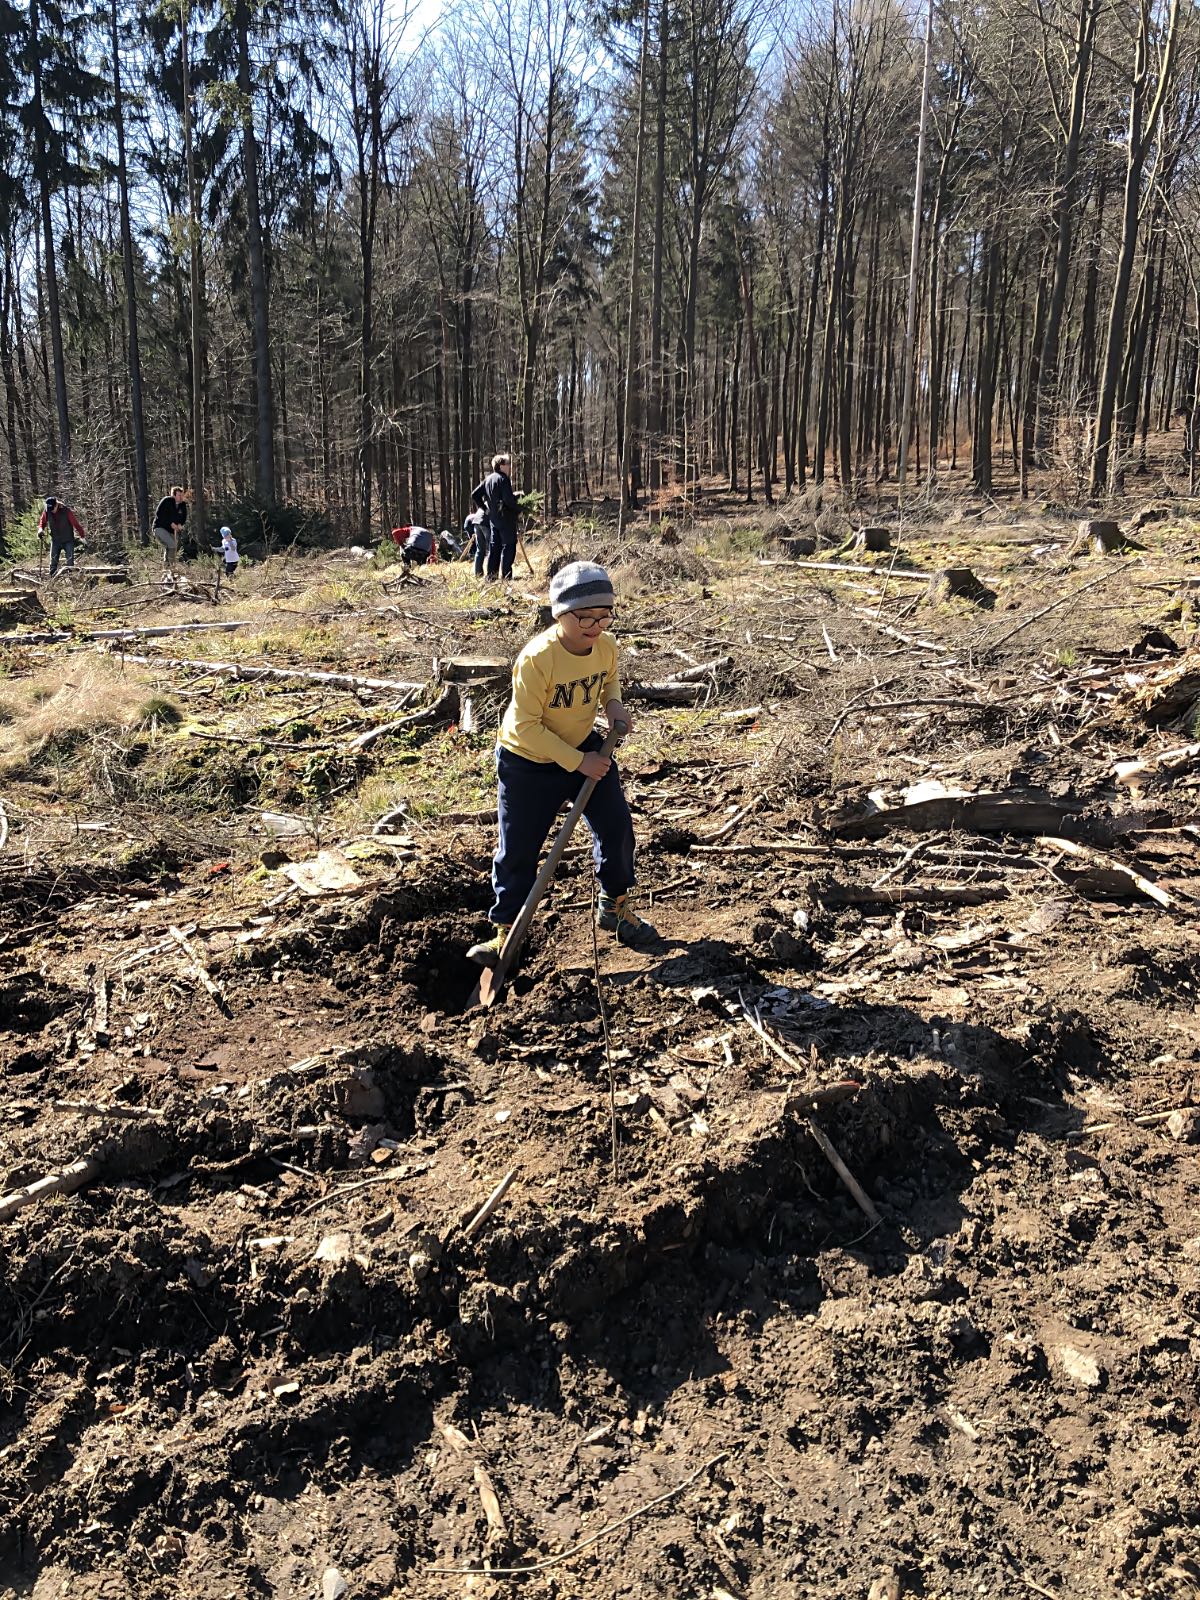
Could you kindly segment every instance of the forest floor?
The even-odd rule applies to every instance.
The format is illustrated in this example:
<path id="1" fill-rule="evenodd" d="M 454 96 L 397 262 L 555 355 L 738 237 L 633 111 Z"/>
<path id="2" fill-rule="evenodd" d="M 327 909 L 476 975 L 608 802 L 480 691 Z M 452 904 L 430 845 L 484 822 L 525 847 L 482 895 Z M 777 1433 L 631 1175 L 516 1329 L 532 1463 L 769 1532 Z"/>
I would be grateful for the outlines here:
<path id="1" fill-rule="evenodd" d="M 1200 503 L 1173 500 L 1122 555 L 1072 552 L 1073 522 L 996 509 L 913 530 L 897 555 L 819 549 L 806 567 L 736 519 L 614 550 L 601 525 L 532 543 L 538 576 L 497 591 L 444 564 L 412 579 L 342 556 L 271 562 L 213 593 L 74 579 L 43 592 L 52 639 L 1 647 L 0 1196 L 91 1156 L 78 1192 L 35 1199 L 0 1224 L 0 1593 L 46 1600 L 116 1597 L 661 1596 L 684 1600 L 929 1600 L 1198 1596 L 1200 1223 L 1197 913 Z M 475 976 L 462 951 L 484 929 L 493 829 L 491 747 L 503 690 L 478 690 L 453 721 L 358 737 L 404 714 L 447 656 L 510 657 L 534 629 L 548 561 L 568 550 L 613 563 L 626 680 L 654 684 L 707 663 L 693 706 L 644 701 L 621 761 L 638 831 L 642 895 L 664 945 L 644 955 L 593 938 L 585 845 L 570 850 L 512 984 L 490 1012 L 466 1007 Z M 971 566 L 995 603 L 941 599 L 922 577 L 950 564 Z M 377 688 L 233 675 L 257 665 L 373 677 Z M 240 628 L 95 641 L 83 633 L 218 620 Z M 825 1159 L 822 1134 L 863 1188 L 872 1223 Z M 470 1221 L 508 1173 L 512 1183 L 477 1228 Z"/>

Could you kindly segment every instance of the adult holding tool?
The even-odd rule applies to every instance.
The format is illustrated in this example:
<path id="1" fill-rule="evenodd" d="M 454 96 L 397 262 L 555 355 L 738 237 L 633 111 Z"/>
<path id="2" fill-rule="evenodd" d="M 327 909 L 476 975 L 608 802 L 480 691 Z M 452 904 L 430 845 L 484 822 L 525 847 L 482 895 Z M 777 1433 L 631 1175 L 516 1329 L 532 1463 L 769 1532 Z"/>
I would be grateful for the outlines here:
<path id="1" fill-rule="evenodd" d="M 75 544 L 77 538 L 82 543 L 86 543 L 86 530 L 72 509 L 57 497 L 52 495 L 45 498 L 44 509 L 37 524 L 39 535 L 48 531 L 50 535 L 50 552 L 49 577 L 55 576 L 61 558 L 65 556 L 65 563 L 68 570 L 74 568 Z"/>
<path id="2" fill-rule="evenodd" d="M 609 574 L 596 564 L 577 562 L 564 567 L 551 582 L 550 598 L 553 626 L 524 646 L 514 667 L 512 697 L 501 726 L 497 754 L 499 843 L 493 862 L 492 937 L 473 946 L 467 955 L 482 966 L 497 969 L 481 979 L 480 996 L 489 1004 L 502 982 L 580 814 L 585 817 L 593 836 L 595 864 L 600 886 L 596 923 L 626 945 L 645 948 L 658 943 L 657 931 L 634 911 L 628 894 L 635 881 L 633 825 L 611 751 L 632 723 L 620 697 L 617 647 L 607 632 L 613 620 L 614 594 Z M 561 804 L 575 802 L 539 875 L 538 858 Z M 604 710 L 610 733 L 603 741 L 594 726 L 599 711 Z"/>

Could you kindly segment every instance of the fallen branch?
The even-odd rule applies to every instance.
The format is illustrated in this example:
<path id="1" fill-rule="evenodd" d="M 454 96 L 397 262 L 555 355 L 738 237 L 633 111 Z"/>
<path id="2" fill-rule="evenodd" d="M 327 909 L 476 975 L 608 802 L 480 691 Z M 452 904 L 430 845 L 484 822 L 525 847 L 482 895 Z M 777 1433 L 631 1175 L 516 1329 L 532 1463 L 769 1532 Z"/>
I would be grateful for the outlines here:
<path id="1" fill-rule="evenodd" d="M 7 842 L 9 831 L 9 821 L 7 813 L 2 804 L 0 804 L 0 849 L 3 849 Z"/>
<path id="2" fill-rule="evenodd" d="M 705 844 L 710 846 L 726 837 L 738 827 L 741 822 L 761 804 L 783 786 L 778 783 L 757 794 L 747 803 L 736 810 L 719 829 L 712 833 L 704 836 Z"/>
<path id="3" fill-rule="evenodd" d="M 419 1174 L 428 1169 L 424 1167 L 415 1168 L 407 1164 L 393 1171 L 379 1174 L 352 1184 L 341 1186 L 330 1191 L 303 1207 L 296 1215 L 301 1216 L 307 1215 L 332 1200 L 376 1186 Z"/>
<path id="4" fill-rule="evenodd" d="M 1157 775 L 1169 775 L 1185 770 L 1200 761 L 1200 743 L 1194 743 L 1162 752 L 1139 760 L 1118 762 L 1114 765 L 1113 774 L 1116 782 L 1136 788 L 1142 778 Z"/>
<path id="5" fill-rule="evenodd" d="M 729 1451 L 722 1451 L 705 1462 L 679 1484 L 648 1501 L 559 1554 L 525 1565 L 507 1567 L 449 1566 L 431 1566 L 425 1569 L 430 1573 L 450 1575 L 519 1576 L 546 1570 L 568 1560 L 636 1519 L 657 1506 L 676 1497 L 712 1467 L 727 1459 Z"/>
<path id="6" fill-rule="evenodd" d="M 507 1529 L 501 1509 L 499 1499 L 491 1479 L 483 1465 L 477 1461 L 474 1465 L 473 1474 L 488 1524 L 490 1533 L 499 1538 L 507 1538 Z"/>
<path id="7" fill-rule="evenodd" d="M 207 968 L 190 944 L 184 933 L 177 927 L 173 925 L 168 930 L 169 936 L 180 948 L 187 958 L 194 976 L 198 979 L 223 1015 L 228 1017 L 232 1014 L 222 991 L 213 979 Z"/>
<path id="8" fill-rule="evenodd" d="M 853 612 L 860 620 L 880 634 L 913 647 L 945 655 L 952 654 L 950 648 L 903 632 L 877 620 L 872 612 L 860 607 L 852 607 Z M 927 580 L 930 574 L 921 574 Z M 891 576 L 900 576 L 898 572 Z"/>
<path id="9" fill-rule="evenodd" d="M 243 619 L 214 622 L 193 623 L 136 628 L 93 630 L 60 630 L 49 632 L 0 634 L 0 647 L 7 644 L 18 645 L 69 642 L 121 641 L 160 637 L 178 633 L 193 633 L 207 631 L 230 632 L 249 626 L 258 619 Z"/>
<path id="10" fill-rule="evenodd" d="M 1042 836 L 1036 842 L 1094 866 L 1107 873 L 1114 873 L 1129 880 L 1140 892 L 1162 907 L 1170 909 L 1174 904 L 1172 897 L 1152 881 L 1132 868 L 1113 860 L 1102 852 L 1091 847 L 1058 837 Z"/>
<path id="11" fill-rule="evenodd" d="M 1107 581 L 1118 572 L 1126 572 L 1126 568 L 1122 566 L 1113 566 L 1098 577 L 1083 585 L 1062 595 L 1024 619 L 985 647 L 989 655 L 1023 630 L 1061 606 L 1067 604 L 1082 594 Z"/>
<path id="12" fill-rule="evenodd" d="M 188 737 L 202 741 L 220 742 L 267 749 L 306 753 L 318 753 L 335 748 L 331 743 L 304 743 L 275 740 L 252 734 L 240 734 L 200 728 L 191 728 L 186 730 Z"/>
<path id="13" fill-rule="evenodd" d="M 760 561 L 759 565 L 778 565 L 792 568 L 877 577 L 886 576 L 893 578 L 927 583 L 934 574 L 924 570 L 920 571 L 902 568 L 887 569 L 883 567 L 830 561 L 790 560 L 772 562 Z"/>
<path id="14" fill-rule="evenodd" d="M 42 1198 L 54 1195 L 67 1195 L 73 1193 L 96 1178 L 102 1169 L 101 1155 L 97 1153 L 79 1159 L 57 1173 L 46 1176 L 0 1199 L 0 1222 L 7 1221 L 26 1206 Z"/>
<path id="15" fill-rule="evenodd" d="M 726 670 L 733 665 L 733 657 L 726 655 L 705 663 L 695 665 L 668 676 L 664 681 L 666 685 L 701 683 L 705 682 L 720 672 Z"/>
<path id="16" fill-rule="evenodd" d="M 470 1239 L 480 1230 L 496 1209 L 517 1175 L 517 1168 L 512 1168 L 503 1178 L 463 1230 L 463 1238 Z"/>
<path id="17" fill-rule="evenodd" d="M 82 1114 L 130 1120 L 164 1118 L 165 1112 L 161 1109 L 147 1106 L 109 1102 L 105 1103 L 60 1099 L 56 1099 L 51 1102 L 52 1109 L 73 1112 Z"/>
<path id="18" fill-rule="evenodd" d="M 208 674 L 231 677 L 239 681 L 300 681 L 316 683 L 330 688 L 379 690 L 401 694 L 421 692 L 426 685 L 404 681 L 306 669 L 269 667 L 260 665 L 190 659 L 135 655 L 119 652 L 123 661 L 135 664 L 195 670 Z"/>
<path id="19" fill-rule="evenodd" d="M 879 1225 L 880 1217 L 872 1202 L 849 1169 L 826 1134 L 811 1115 L 800 1113 L 810 1132 L 846 1188 L 873 1226 Z M 745 1018 L 759 1038 L 779 1055 L 791 1069 L 803 1075 L 806 1069 L 763 1024 L 760 1012 L 750 1009 L 739 989 L 739 1001 Z M 802 1090 L 800 1098 L 808 1098 Z"/>
<path id="20" fill-rule="evenodd" d="M 460 699 L 457 685 L 452 682 L 447 684 L 434 702 L 428 708 L 377 726 L 358 735 L 350 741 L 347 750 L 351 752 L 365 749 L 382 737 L 419 727 L 453 722 L 459 714 Z"/>

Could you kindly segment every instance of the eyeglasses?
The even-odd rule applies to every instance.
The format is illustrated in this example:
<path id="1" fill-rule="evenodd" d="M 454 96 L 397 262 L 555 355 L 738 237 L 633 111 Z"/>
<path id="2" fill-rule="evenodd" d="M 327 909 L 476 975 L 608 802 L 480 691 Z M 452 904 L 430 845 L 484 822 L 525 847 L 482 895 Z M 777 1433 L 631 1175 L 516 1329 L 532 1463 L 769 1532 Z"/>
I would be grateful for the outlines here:
<path id="1" fill-rule="evenodd" d="M 572 613 L 580 626 L 585 628 L 594 627 L 602 628 L 608 626 L 613 622 L 615 613 L 610 609 L 597 613 L 589 613 L 577 611 Z"/>

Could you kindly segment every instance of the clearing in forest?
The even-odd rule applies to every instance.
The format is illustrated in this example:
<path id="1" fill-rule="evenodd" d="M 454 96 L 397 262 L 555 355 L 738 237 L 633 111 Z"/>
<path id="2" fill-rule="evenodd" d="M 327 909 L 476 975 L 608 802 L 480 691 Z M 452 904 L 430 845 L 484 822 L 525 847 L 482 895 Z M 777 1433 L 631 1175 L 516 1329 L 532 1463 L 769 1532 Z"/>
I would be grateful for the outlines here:
<path id="1" fill-rule="evenodd" d="M 563 531 L 531 548 L 537 576 L 486 589 L 459 565 L 399 575 L 341 557 L 269 563 L 222 592 L 60 579 L 50 615 L 0 644 L 0 996 L 0 1593 L 76 1597 L 583 1595 L 800 1600 L 1196 1594 L 1198 1226 L 1196 787 L 1200 764 L 1200 652 L 1193 646 L 1198 505 L 1176 500 L 1128 546 L 1103 553 L 1063 521 L 978 518 L 811 552 L 716 523 L 670 545 Z M 587 843 L 574 841 L 500 1003 L 464 1010 L 476 976 L 462 952 L 484 928 L 494 830 L 493 742 L 511 658 L 535 629 L 551 562 L 568 554 L 607 561 L 616 579 L 624 681 L 639 722 L 620 759 L 637 826 L 641 891 L 665 948 L 643 955 L 592 937 Z"/>

